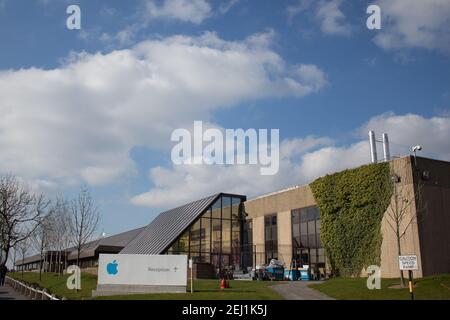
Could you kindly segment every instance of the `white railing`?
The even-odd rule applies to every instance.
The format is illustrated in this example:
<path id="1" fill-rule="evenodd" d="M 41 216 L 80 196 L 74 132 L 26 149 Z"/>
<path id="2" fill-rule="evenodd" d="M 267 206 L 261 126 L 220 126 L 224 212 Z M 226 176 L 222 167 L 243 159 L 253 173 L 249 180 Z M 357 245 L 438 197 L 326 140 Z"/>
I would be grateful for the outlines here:
<path id="1" fill-rule="evenodd" d="M 63 298 L 64 299 L 59 299 L 53 294 L 49 294 L 46 289 L 39 290 L 39 288 L 29 285 L 20 281 L 7 276 L 6 275 L 5 282 L 8 284 L 15 290 L 20 294 L 26 297 L 30 297 L 33 300 L 66 300 Z"/>

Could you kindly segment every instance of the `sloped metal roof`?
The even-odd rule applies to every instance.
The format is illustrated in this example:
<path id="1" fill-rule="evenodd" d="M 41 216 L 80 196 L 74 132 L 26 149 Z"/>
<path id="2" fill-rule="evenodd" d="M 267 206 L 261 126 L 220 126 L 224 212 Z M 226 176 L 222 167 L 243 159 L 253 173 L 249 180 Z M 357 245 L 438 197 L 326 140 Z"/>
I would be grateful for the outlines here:
<path id="1" fill-rule="evenodd" d="M 196 201 L 187 204 L 164 212 L 160 214 L 133 240 L 119 253 L 123 254 L 162 254 L 165 249 L 174 241 L 200 216 L 205 212 L 207 208 L 213 204 L 222 194 L 216 194 L 206 198 Z"/>
<path id="2" fill-rule="evenodd" d="M 96 251 L 101 251 L 101 247 L 114 247 L 118 248 L 116 252 L 122 249 L 128 244 L 146 228 L 142 227 L 140 228 L 128 231 L 118 234 L 107 237 L 97 239 L 86 244 L 83 249 L 80 255 L 80 258 L 86 258 L 95 256 Z M 72 260 L 76 259 L 77 255 L 77 251 L 73 248 L 68 256 L 68 260 Z"/>
<path id="3" fill-rule="evenodd" d="M 80 255 L 80 258 L 87 258 L 96 256 L 96 251 L 100 252 L 106 248 L 107 248 L 106 252 L 110 253 L 112 248 L 116 248 L 114 252 L 117 252 L 124 248 L 127 244 L 142 232 L 146 227 L 142 227 L 137 229 L 131 230 L 107 237 L 97 239 L 86 244 L 83 249 Z M 19 266 L 32 263 L 39 262 L 41 261 L 40 253 L 26 258 L 22 260 L 16 261 L 16 265 Z M 61 251 L 68 253 L 68 261 L 76 260 L 77 256 L 77 252 L 74 246 Z M 56 254 L 59 253 L 56 251 L 52 251 Z"/>

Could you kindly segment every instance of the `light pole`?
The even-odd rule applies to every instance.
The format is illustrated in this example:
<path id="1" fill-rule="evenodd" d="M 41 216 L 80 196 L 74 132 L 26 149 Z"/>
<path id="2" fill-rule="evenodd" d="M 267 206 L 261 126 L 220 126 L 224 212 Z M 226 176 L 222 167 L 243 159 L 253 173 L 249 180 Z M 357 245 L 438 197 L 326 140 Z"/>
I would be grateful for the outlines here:
<path id="1" fill-rule="evenodd" d="M 412 146 L 412 150 L 414 154 L 414 159 L 415 165 L 417 168 L 417 151 L 422 151 L 422 147 L 421 145 L 417 145 L 413 147 Z"/>

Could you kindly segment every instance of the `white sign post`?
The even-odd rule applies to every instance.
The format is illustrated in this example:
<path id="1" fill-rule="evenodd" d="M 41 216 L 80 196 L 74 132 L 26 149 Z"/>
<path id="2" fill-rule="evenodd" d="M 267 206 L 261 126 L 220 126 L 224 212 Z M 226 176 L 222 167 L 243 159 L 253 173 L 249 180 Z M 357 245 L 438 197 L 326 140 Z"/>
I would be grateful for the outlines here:
<path id="1" fill-rule="evenodd" d="M 403 256 L 399 256 L 399 264 L 400 270 L 404 270 L 408 271 L 409 279 L 409 289 L 411 296 L 411 300 L 414 300 L 413 285 L 413 275 L 412 271 L 414 270 L 418 270 L 418 263 L 417 256 L 415 255 L 405 255 Z"/>
<path id="2" fill-rule="evenodd" d="M 187 255 L 161 255 L 117 254 L 101 254 L 99 258 L 98 277 L 98 281 L 97 290 L 92 294 L 101 295 L 112 292 L 116 294 L 141 293 L 170 292 L 186 292 L 187 282 Z"/>
<path id="3" fill-rule="evenodd" d="M 193 260 L 191 259 L 189 259 L 190 276 L 191 286 L 191 295 L 193 292 Z"/>

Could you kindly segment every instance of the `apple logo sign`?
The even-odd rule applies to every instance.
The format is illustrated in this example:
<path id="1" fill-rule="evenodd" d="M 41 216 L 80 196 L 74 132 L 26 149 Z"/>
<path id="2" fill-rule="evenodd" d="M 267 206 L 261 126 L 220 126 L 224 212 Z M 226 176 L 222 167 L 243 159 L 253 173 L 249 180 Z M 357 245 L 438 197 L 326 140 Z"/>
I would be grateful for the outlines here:
<path id="1" fill-rule="evenodd" d="M 110 275 L 116 275 L 118 272 L 118 264 L 115 259 L 112 263 L 108 263 L 107 266 L 107 273 Z"/>

